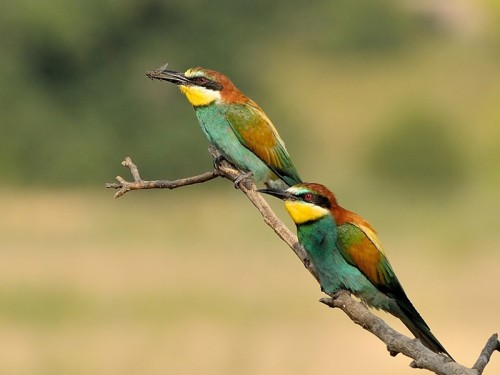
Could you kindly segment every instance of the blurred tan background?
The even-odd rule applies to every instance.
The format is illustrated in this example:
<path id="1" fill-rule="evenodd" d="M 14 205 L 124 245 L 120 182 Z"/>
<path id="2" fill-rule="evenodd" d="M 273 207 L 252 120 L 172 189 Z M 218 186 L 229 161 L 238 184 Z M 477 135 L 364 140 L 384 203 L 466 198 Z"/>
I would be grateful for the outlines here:
<path id="1" fill-rule="evenodd" d="M 341 204 L 365 216 L 376 228 L 405 290 L 439 339 L 458 361 L 472 366 L 489 335 L 500 330 L 498 281 L 500 258 L 500 8 L 496 0 L 420 1 L 395 2 L 382 0 L 296 2 L 184 1 L 31 1 L 1 2 L 0 23 L 1 78 L 0 147 L 1 176 L 0 181 L 0 374 L 221 374 L 413 374 L 405 357 L 390 358 L 383 344 L 348 320 L 340 311 L 331 311 L 316 301 L 322 296 L 318 286 L 288 248 L 267 228 L 249 202 L 225 180 L 174 191 L 134 192 L 116 201 L 103 186 L 118 174 L 129 177 L 119 163 L 126 154 L 134 157 L 145 179 L 174 178 L 200 173 L 212 167 L 205 140 L 188 103 L 172 85 L 148 80 L 144 73 L 169 61 L 171 69 L 182 70 L 198 65 L 225 72 L 245 93 L 260 104 L 278 128 L 304 180 L 324 183 L 335 191 Z M 500 356 L 495 353 L 485 374 L 500 373 Z M 279 201 L 271 202 L 281 217 L 292 226 Z M 398 321 L 381 313 L 390 324 L 406 332 Z"/>

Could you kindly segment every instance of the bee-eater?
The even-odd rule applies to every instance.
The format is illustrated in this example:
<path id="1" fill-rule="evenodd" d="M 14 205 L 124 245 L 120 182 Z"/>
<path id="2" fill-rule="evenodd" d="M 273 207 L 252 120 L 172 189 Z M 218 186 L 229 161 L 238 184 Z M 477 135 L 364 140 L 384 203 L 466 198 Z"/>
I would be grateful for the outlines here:
<path id="1" fill-rule="evenodd" d="M 304 247 L 316 271 L 323 291 L 330 295 L 341 289 L 350 291 L 368 305 L 376 309 L 381 309 L 399 318 L 424 345 L 436 353 L 443 353 L 451 357 L 435 336 L 431 333 L 430 329 L 408 298 L 390 264 L 372 226 L 360 216 L 340 206 L 332 192 L 322 185 L 314 183 L 302 183 L 284 190 L 262 189 L 258 191 L 280 198 L 285 201 L 285 207 L 296 225 L 299 241 Z"/>
<path id="2" fill-rule="evenodd" d="M 183 73 L 168 70 L 164 67 L 146 73 L 149 78 L 168 81 L 177 85 L 193 107 L 201 127 L 211 144 L 215 146 L 222 155 L 242 171 L 251 172 L 256 182 L 263 182 L 281 179 L 289 186 L 302 182 L 286 148 L 275 127 L 260 107 L 253 101 L 247 97 L 224 75 L 215 71 L 198 67 L 190 69 Z"/>

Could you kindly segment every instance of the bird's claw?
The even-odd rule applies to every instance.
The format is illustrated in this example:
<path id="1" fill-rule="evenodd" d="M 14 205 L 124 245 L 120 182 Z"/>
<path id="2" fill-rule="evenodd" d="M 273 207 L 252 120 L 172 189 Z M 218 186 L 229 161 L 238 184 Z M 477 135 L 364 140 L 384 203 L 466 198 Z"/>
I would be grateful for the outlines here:
<path id="1" fill-rule="evenodd" d="M 243 173 L 238 176 L 234 181 L 234 186 L 237 190 L 238 189 L 241 182 L 244 181 L 250 180 L 253 176 L 253 172 L 250 171 L 250 172 Z M 245 186 L 247 186 L 246 183 Z"/>
<path id="2" fill-rule="evenodd" d="M 215 157 L 214 156 L 213 162 L 213 166 L 215 170 L 219 171 L 221 163 L 224 161 L 230 162 L 222 155 L 220 154 Z"/>
<path id="3" fill-rule="evenodd" d="M 400 352 L 389 348 L 390 347 L 387 347 L 388 353 L 389 351 L 390 356 L 395 357 L 399 354 L 400 354 Z M 410 366 L 411 368 L 411 365 Z"/>
<path id="4" fill-rule="evenodd" d="M 327 293 L 332 299 L 333 300 L 338 299 L 342 293 L 347 292 L 350 296 L 350 292 L 346 290 L 340 289 L 338 290 L 336 290 L 329 293 Z M 324 290 L 321 291 L 325 292 Z"/>
<path id="5" fill-rule="evenodd" d="M 342 289 L 335 290 L 333 291 L 329 291 L 325 290 L 325 289 L 321 284 L 320 287 L 321 292 L 322 292 L 329 295 L 333 300 L 337 299 L 343 291 Z"/>

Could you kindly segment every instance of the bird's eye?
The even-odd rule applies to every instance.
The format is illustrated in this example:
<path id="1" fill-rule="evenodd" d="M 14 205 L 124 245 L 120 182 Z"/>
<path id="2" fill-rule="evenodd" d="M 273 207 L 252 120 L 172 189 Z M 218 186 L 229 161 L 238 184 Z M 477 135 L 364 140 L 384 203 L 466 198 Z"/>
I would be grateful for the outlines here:
<path id="1" fill-rule="evenodd" d="M 200 77 L 196 77 L 192 80 L 198 85 L 204 85 L 208 83 L 210 81 L 206 78 L 201 76 Z"/>
<path id="2" fill-rule="evenodd" d="M 313 200 L 313 194 L 311 193 L 306 193 L 304 196 L 304 200 L 307 202 L 312 202 Z"/>

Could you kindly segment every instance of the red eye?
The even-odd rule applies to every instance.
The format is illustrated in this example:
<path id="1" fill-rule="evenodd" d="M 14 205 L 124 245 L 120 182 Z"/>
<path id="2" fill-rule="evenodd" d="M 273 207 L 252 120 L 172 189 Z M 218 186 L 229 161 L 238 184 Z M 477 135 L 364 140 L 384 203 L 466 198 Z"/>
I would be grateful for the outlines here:
<path id="1" fill-rule="evenodd" d="M 195 83 L 201 85 L 203 85 L 207 83 L 208 81 L 208 79 L 204 77 L 196 77 L 195 79 Z"/>
<path id="2" fill-rule="evenodd" d="M 304 196 L 304 200 L 308 202 L 312 202 L 313 200 L 313 194 L 311 193 L 306 193 Z"/>

